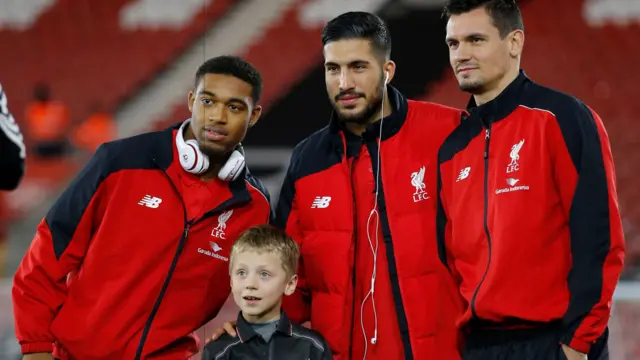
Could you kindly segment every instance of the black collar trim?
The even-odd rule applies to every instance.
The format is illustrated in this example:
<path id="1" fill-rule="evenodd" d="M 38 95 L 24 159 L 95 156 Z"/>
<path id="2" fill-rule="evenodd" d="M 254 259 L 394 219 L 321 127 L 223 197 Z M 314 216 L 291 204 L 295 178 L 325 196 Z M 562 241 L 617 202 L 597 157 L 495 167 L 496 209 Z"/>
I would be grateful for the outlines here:
<path id="1" fill-rule="evenodd" d="M 498 121 L 506 117 L 516 109 L 520 104 L 520 96 L 522 88 L 529 82 L 531 82 L 523 70 L 520 70 L 518 77 L 507 86 L 497 97 L 490 101 L 479 106 L 477 105 L 473 96 L 471 98 L 467 106 L 467 110 L 470 116 L 478 116 L 484 121 L 490 123 Z"/>
<path id="2" fill-rule="evenodd" d="M 245 343 L 251 340 L 255 337 L 259 336 L 253 329 L 250 323 L 247 322 L 242 315 L 242 312 L 239 312 L 236 323 L 236 329 L 241 342 Z M 284 335 L 288 336 L 292 336 L 292 324 L 284 312 L 285 311 L 281 311 L 281 315 L 280 319 L 276 328 L 276 332 L 282 333 Z"/>

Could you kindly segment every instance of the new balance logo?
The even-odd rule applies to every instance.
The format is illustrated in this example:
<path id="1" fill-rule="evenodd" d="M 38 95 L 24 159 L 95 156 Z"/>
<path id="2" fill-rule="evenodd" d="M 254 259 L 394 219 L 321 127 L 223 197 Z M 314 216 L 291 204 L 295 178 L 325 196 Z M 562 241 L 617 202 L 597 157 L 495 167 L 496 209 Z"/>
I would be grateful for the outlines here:
<path id="1" fill-rule="evenodd" d="M 467 178 L 469 175 L 471 168 L 472 167 L 466 167 L 461 170 L 457 179 L 456 182 L 458 182 Z"/>
<path id="2" fill-rule="evenodd" d="M 145 207 L 154 208 L 158 208 L 160 204 L 161 202 L 162 204 L 162 199 L 161 199 L 157 197 L 152 197 L 149 195 L 145 195 L 138 203 L 138 205 L 147 206 Z"/>
<path id="3" fill-rule="evenodd" d="M 315 198 L 311 206 L 311 208 L 326 208 L 328 207 L 331 200 L 331 197 L 327 196 L 319 197 L 319 196 Z"/>

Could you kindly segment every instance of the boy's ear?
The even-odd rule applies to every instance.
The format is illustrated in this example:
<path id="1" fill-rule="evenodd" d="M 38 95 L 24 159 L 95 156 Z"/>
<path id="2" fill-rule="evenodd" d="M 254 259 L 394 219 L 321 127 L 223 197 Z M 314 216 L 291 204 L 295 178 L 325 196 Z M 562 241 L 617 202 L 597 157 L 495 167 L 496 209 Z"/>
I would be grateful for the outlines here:
<path id="1" fill-rule="evenodd" d="M 291 279 L 286 284 L 284 293 L 287 297 L 288 296 L 294 293 L 297 285 L 298 280 L 298 276 L 297 275 L 293 275 Z"/>

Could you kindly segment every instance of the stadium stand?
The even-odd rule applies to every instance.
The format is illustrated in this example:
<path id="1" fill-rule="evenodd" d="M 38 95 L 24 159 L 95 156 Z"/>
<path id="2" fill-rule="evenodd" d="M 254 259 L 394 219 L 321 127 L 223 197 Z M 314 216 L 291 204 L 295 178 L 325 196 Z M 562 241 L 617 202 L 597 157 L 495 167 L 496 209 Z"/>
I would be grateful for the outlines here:
<path id="1" fill-rule="evenodd" d="M 158 74 L 205 30 L 234 6 L 237 0 L 223 0 L 209 1 L 210 5 L 200 11 L 180 28 L 146 28 L 143 24 L 133 29 L 120 14 L 124 6 L 132 1 L 124 0 L 100 1 L 67 0 L 58 1 L 29 28 L 24 31 L 0 30 L 0 47 L 11 50 L 4 53 L 0 60 L 0 69 L 13 69 L 2 72 L 3 84 L 8 93 L 13 94 L 13 106 L 18 109 L 24 108 L 33 86 L 40 79 L 52 84 L 54 93 L 69 106 L 73 119 L 79 119 L 88 116 L 88 107 L 97 100 L 104 102 L 108 108 L 112 109 L 132 95 L 138 88 Z M 15 116 L 18 122 L 22 119 L 22 113 Z"/>
<path id="2" fill-rule="evenodd" d="M 130 1 L 126 0 L 96 1 L 66 0 L 49 2 L 50 6 L 24 26 L 6 26 L 0 29 L 0 48 L 7 49 L 0 57 L 0 77 L 9 97 L 16 121 L 24 124 L 24 112 L 36 83 L 43 81 L 51 85 L 53 96 L 67 105 L 74 123 L 86 118 L 96 102 L 102 103 L 107 110 L 114 110 L 141 87 L 156 76 L 209 27 L 235 6 L 238 0 L 194 1 L 165 1 L 158 17 L 150 19 L 138 14 L 150 14 L 144 8 L 150 4 L 147 0 Z M 6 195 L 0 202 L 0 238 L 2 237 L 2 223 L 19 217 L 26 212 L 42 198 L 54 191 L 71 174 L 77 171 L 79 164 L 72 159 L 66 158 L 55 162 L 38 160 L 29 156 L 23 185 L 17 193 Z M 12 13 L 25 17 L 32 2 L 16 2 Z M 188 8 L 193 10 L 185 20 L 167 18 L 167 14 L 182 13 Z"/>
<path id="3" fill-rule="evenodd" d="M 321 26 L 309 27 L 302 25 L 298 16 L 302 3 L 298 1 L 285 11 L 278 21 L 272 24 L 264 31 L 263 35 L 253 40 L 239 56 L 244 57 L 262 72 L 264 86 L 261 104 L 266 110 L 273 101 L 277 99 L 278 95 L 286 92 L 293 83 L 303 77 L 321 54 L 322 49 L 317 45 L 321 30 Z M 183 119 L 189 117 L 188 110 L 183 102 L 174 105 L 171 113 L 167 116 L 159 119 L 153 124 L 153 128 L 158 129 L 165 128 L 178 119 Z"/>

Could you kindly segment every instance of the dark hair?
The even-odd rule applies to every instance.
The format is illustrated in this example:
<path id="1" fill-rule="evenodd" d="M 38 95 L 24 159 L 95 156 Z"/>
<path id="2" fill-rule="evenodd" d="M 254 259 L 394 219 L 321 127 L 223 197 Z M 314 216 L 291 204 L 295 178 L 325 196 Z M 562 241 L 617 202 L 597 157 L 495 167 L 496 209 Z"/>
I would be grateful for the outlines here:
<path id="1" fill-rule="evenodd" d="M 391 49 L 391 36 L 388 28 L 382 19 L 374 14 L 366 12 L 348 12 L 336 17 L 327 23 L 322 32 L 322 42 L 323 46 L 331 42 L 347 39 L 365 39 L 370 41 L 372 47 L 382 55 L 386 59 L 390 58 Z"/>
<path id="2" fill-rule="evenodd" d="M 524 30 L 523 19 L 518 5 L 516 0 L 449 0 L 445 6 L 443 15 L 448 18 L 452 15 L 458 15 L 469 12 L 478 8 L 483 7 L 491 18 L 495 27 L 498 29 L 502 38 L 514 30 Z"/>
<path id="3" fill-rule="evenodd" d="M 263 86 L 261 74 L 255 67 L 240 57 L 236 56 L 230 56 L 226 55 L 212 58 L 204 62 L 197 70 L 195 78 L 195 86 L 197 87 L 202 79 L 207 74 L 214 74 L 229 75 L 244 81 L 252 86 L 252 97 L 256 105 L 260 98 Z"/>
<path id="4" fill-rule="evenodd" d="M 39 101 L 43 102 L 48 101 L 51 99 L 51 90 L 48 84 L 43 82 L 38 82 L 34 87 L 34 98 Z"/>

